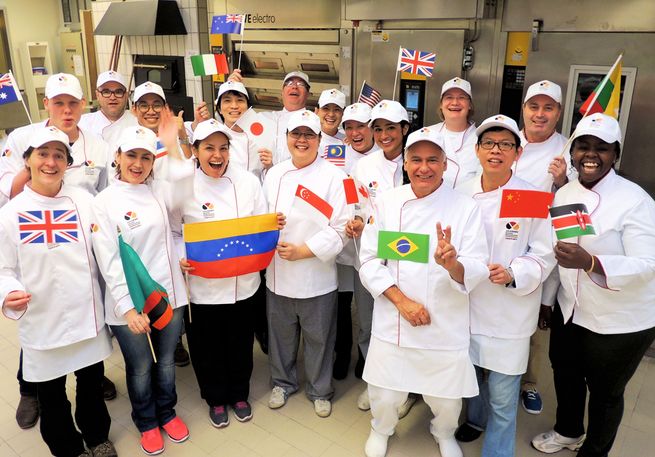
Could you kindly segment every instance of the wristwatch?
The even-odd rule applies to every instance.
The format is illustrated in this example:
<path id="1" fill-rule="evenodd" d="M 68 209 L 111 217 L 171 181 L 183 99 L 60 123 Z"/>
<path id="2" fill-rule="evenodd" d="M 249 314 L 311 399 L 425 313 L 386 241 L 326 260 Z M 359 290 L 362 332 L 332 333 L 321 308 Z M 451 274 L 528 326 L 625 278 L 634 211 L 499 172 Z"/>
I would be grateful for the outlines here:
<path id="1" fill-rule="evenodd" d="M 511 279 L 511 281 L 505 285 L 506 287 L 511 288 L 515 288 L 516 286 L 515 277 L 513 271 L 511 267 L 508 267 L 506 270 L 509 275 Z"/>
<path id="2" fill-rule="evenodd" d="M 190 142 L 188 137 L 184 139 L 178 139 L 179 145 L 190 145 Z"/>

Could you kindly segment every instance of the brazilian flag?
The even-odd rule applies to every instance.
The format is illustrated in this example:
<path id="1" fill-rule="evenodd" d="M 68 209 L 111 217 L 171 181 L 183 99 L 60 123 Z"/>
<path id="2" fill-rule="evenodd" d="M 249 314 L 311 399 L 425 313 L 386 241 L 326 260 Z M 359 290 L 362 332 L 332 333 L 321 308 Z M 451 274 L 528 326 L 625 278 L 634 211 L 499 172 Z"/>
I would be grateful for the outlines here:
<path id="1" fill-rule="evenodd" d="M 378 234 L 378 244 L 377 257 L 383 259 L 411 261 L 421 263 L 428 263 L 429 255 L 429 235 L 416 233 L 387 231 L 380 231 Z"/>
<path id="2" fill-rule="evenodd" d="M 122 235 L 118 235 L 119 250 L 125 276 L 130 296 L 137 312 L 141 313 L 145 312 L 149 317 L 151 326 L 157 330 L 161 330 L 171 321 L 173 314 L 165 288 L 156 282 L 149 274 L 145 266 L 136 252 L 129 244 L 124 241 Z"/>

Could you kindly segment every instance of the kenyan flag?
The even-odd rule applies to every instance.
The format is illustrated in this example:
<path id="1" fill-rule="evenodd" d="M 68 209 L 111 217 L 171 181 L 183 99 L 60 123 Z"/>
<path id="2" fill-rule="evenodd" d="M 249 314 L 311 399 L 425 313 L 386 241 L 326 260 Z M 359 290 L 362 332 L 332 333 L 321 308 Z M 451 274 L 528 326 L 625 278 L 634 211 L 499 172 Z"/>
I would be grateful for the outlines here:
<path id="1" fill-rule="evenodd" d="M 586 205 L 581 203 L 577 203 L 550 208 L 550 213 L 552 220 L 552 224 L 555 229 L 557 238 L 559 240 L 588 235 L 594 235 L 595 233 Z"/>

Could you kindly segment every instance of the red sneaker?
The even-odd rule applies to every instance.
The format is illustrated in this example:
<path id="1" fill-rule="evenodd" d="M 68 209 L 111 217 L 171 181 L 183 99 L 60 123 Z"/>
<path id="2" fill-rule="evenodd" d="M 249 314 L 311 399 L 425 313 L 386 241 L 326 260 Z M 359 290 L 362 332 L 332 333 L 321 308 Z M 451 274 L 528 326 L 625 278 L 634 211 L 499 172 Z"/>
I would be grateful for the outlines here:
<path id="1" fill-rule="evenodd" d="M 185 441 L 189 438 L 189 431 L 186 424 L 177 416 L 170 421 L 162 426 L 172 441 L 178 443 Z"/>
<path id="2" fill-rule="evenodd" d="M 143 452 L 148 455 L 156 455 L 161 454 L 164 450 L 164 444 L 160 429 L 157 427 L 146 431 L 141 434 L 141 439 L 140 441 Z"/>

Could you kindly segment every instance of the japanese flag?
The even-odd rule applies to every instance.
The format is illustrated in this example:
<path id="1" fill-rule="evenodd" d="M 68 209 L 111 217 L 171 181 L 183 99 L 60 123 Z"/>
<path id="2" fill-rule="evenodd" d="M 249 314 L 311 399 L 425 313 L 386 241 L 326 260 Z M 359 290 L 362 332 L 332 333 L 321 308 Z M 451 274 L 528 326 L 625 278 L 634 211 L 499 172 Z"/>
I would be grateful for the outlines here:
<path id="1" fill-rule="evenodd" d="M 246 133 L 250 141 L 254 142 L 259 148 L 265 148 L 273 151 L 275 148 L 277 131 L 275 123 L 271 120 L 266 118 L 257 112 L 252 108 L 250 108 L 234 123 L 238 126 Z"/>

